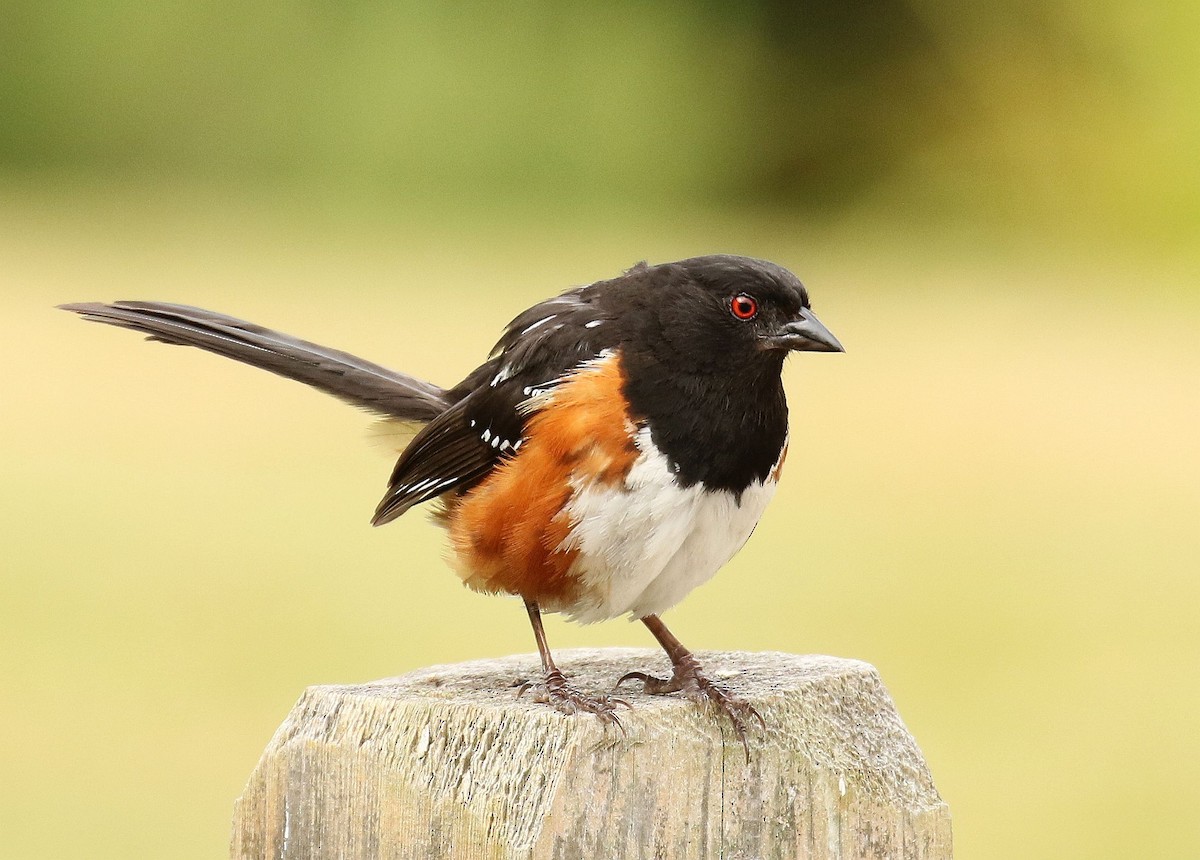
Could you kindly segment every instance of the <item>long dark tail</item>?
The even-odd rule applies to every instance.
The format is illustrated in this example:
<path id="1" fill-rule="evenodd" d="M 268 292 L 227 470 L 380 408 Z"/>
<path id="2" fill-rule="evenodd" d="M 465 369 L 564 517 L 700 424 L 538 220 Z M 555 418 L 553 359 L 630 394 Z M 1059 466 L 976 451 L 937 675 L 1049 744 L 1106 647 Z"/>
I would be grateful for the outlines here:
<path id="1" fill-rule="evenodd" d="M 60 305 L 62 309 L 80 314 L 84 319 L 131 329 L 147 334 L 149 340 L 197 347 L 307 384 L 355 406 L 366 408 L 381 415 L 412 421 L 429 422 L 449 406 L 444 390 L 432 384 L 387 369 L 351 355 L 302 340 L 228 316 L 189 306 L 156 302 L 122 301 L 111 304 L 83 303 Z"/>

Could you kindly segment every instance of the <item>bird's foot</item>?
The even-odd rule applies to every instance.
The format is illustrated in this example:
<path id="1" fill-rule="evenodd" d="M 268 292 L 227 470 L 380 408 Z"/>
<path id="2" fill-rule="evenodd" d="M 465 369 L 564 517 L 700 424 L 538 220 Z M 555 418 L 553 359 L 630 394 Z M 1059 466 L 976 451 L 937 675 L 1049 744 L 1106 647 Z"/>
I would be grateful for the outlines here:
<path id="1" fill-rule="evenodd" d="M 589 695 L 569 684 L 564 676 L 557 669 L 547 673 L 544 680 L 539 683 L 527 681 L 518 686 L 517 696 L 521 697 L 527 692 L 531 692 L 533 700 L 540 703 L 548 704 L 556 710 L 566 715 L 575 715 L 581 713 L 594 713 L 604 724 L 613 724 L 624 733 L 624 728 L 616 712 L 617 704 L 632 709 L 632 705 L 623 699 L 602 695 Z"/>
<path id="2" fill-rule="evenodd" d="M 686 698 L 703 706 L 713 706 L 730 720 L 737 736 L 743 746 L 748 762 L 750 757 L 747 731 L 750 718 L 757 720 L 764 732 L 767 726 L 761 715 L 749 702 L 709 679 L 703 674 L 696 659 L 689 654 L 676 662 L 672 678 L 663 679 L 640 672 L 630 672 L 619 679 L 614 689 L 629 680 L 642 681 L 644 693 L 655 695 L 679 692 Z"/>

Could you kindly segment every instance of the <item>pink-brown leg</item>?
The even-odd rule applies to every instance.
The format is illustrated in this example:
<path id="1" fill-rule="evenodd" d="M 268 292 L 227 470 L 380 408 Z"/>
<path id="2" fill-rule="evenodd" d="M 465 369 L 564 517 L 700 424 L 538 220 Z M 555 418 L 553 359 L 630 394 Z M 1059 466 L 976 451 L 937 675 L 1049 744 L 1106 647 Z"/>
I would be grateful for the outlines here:
<path id="1" fill-rule="evenodd" d="M 542 664 L 544 679 L 541 683 L 527 682 L 518 687 L 517 695 L 521 696 L 528 691 L 532 691 L 534 701 L 547 704 L 563 714 L 593 713 L 603 722 L 613 724 L 624 730 L 615 712 L 615 705 L 620 704 L 631 708 L 628 702 L 605 695 L 593 696 L 586 694 L 569 684 L 555 663 L 547 645 L 539 607 L 534 601 L 526 600 L 525 604 L 534 632 Z"/>

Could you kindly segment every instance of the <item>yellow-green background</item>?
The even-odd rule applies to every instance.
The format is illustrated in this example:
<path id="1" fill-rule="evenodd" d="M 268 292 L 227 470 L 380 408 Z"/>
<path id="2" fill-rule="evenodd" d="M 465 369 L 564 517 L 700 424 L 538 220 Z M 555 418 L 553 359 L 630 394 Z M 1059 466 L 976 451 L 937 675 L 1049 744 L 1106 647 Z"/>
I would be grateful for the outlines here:
<path id="1" fill-rule="evenodd" d="M 1005 1 L 977 9 L 918 2 L 491 4 L 193 2 L 170 5 L 16 1 L 0 12 L 0 857 L 197 858 L 223 855 L 231 804 L 274 728 L 306 684 L 364 681 L 436 662 L 532 650 L 520 605 L 466 593 L 442 563 L 440 536 L 418 513 L 380 531 L 366 525 L 390 466 L 365 440 L 366 415 L 257 371 L 77 321 L 50 307 L 73 299 L 156 298 L 208 306 L 281 328 L 447 384 L 469 369 L 516 311 L 564 287 L 611 275 L 633 262 L 728 250 L 772 258 L 798 271 L 847 354 L 794 358 L 787 371 L 794 443 L 779 497 L 744 552 L 667 618 L 692 648 L 776 649 L 857 657 L 878 665 L 952 809 L 959 858 L 1192 858 L 1200 856 L 1200 246 L 1200 6 Z M 645 632 L 620 620 L 585 629 L 550 621 L 552 645 L 647 644 Z"/>

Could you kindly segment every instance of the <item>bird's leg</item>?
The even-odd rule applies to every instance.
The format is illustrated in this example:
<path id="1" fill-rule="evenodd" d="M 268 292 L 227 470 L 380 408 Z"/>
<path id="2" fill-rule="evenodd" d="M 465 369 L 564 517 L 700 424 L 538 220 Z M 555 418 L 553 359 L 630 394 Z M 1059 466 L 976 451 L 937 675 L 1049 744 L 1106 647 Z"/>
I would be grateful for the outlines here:
<path id="1" fill-rule="evenodd" d="M 604 722 L 615 724 L 620 728 L 621 724 L 615 713 L 615 705 L 620 704 L 631 707 L 626 701 L 606 696 L 590 696 L 571 686 L 556 665 L 547 644 L 539 607 L 535 601 L 526 600 L 525 604 L 533 629 L 541 660 L 544 677 L 543 683 L 538 684 L 527 682 L 521 685 L 517 693 L 518 697 L 531 690 L 535 701 L 548 704 L 563 714 L 593 713 Z"/>
<path id="2" fill-rule="evenodd" d="M 666 652 L 673 666 L 673 676 L 667 680 L 639 672 L 626 673 L 617 683 L 617 687 L 628 680 L 641 680 L 645 693 L 656 695 L 677 692 L 700 704 L 712 704 L 729 718 L 749 757 L 749 749 L 746 732 L 748 719 L 752 717 L 765 729 L 763 718 L 750 703 L 705 677 L 696 658 L 666 627 L 656 615 L 648 615 L 641 619 Z"/>

